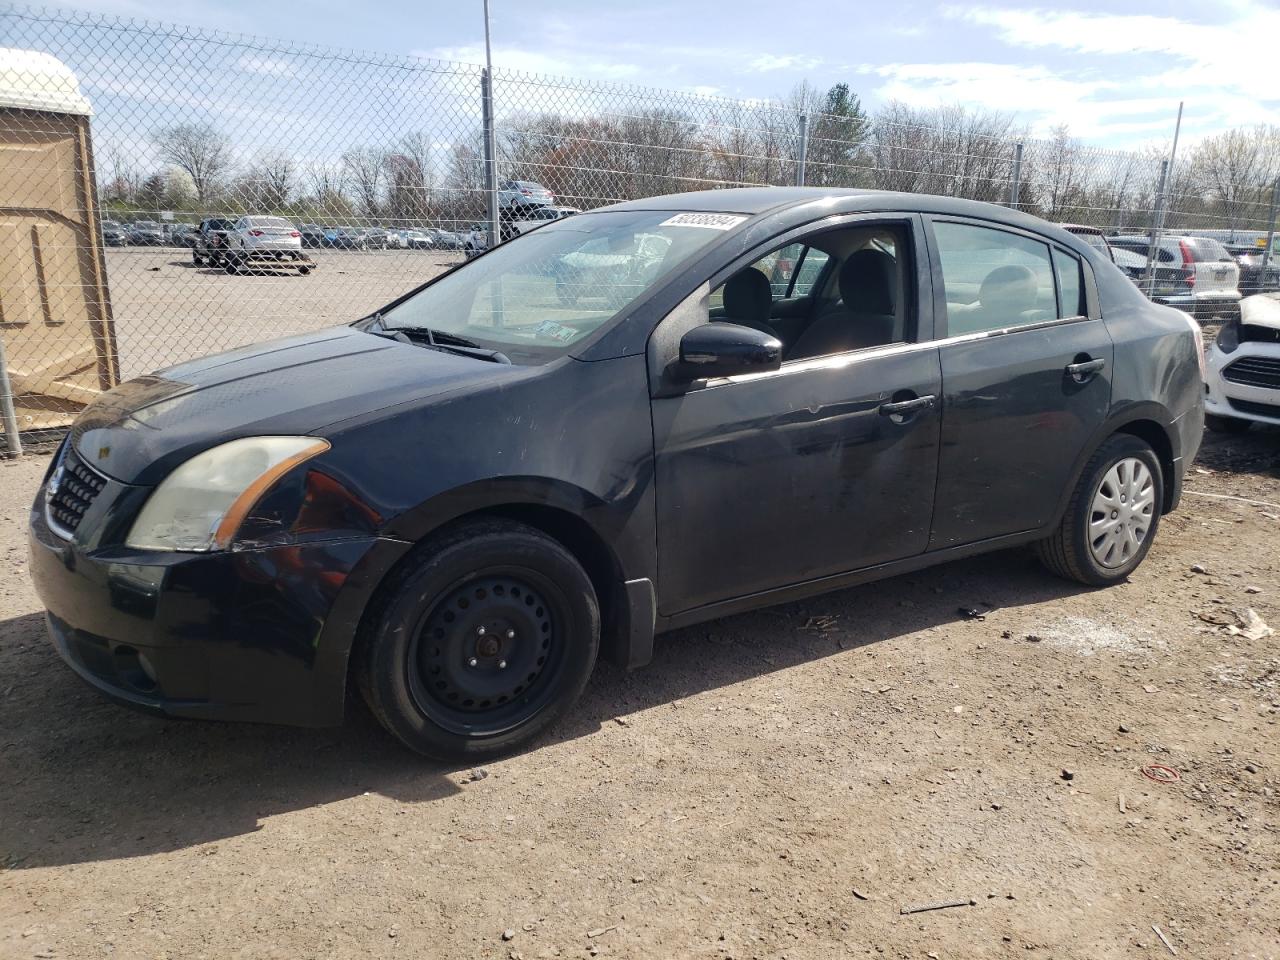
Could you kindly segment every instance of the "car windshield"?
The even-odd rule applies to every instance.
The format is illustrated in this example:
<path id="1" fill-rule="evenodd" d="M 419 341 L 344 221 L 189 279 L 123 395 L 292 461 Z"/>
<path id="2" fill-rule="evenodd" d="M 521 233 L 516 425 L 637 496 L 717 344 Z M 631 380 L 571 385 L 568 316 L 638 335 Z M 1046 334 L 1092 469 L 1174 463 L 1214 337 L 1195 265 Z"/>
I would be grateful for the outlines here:
<path id="1" fill-rule="evenodd" d="M 580 215 L 558 221 L 495 247 L 493 251 L 453 271 L 382 314 L 382 324 L 389 329 L 423 327 L 467 339 L 508 354 L 515 362 L 538 362 L 554 358 L 610 321 L 664 276 L 748 218 L 740 215 L 662 211 L 615 211 Z"/>
<path id="2" fill-rule="evenodd" d="M 258 216 L 247 218 L 248 225 L 255 227 L 264 227 L 292 229 L 291 223 L 284 218 L 268 216 Z"/>

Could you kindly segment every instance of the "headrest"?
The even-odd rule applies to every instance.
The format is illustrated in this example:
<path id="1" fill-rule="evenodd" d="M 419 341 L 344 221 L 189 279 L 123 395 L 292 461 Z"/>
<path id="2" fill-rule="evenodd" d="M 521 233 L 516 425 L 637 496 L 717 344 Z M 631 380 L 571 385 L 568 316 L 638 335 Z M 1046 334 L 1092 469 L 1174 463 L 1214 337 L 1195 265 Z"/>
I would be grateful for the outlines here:
<path id="1" fill-rule="evenodd" d="M 861 314 L 892 315 L 895 311 L 898 263 L 887 253 L 874 249 L 863 249 L 852 254 L 841 267 L 839 277 L 839 290 L 847 312 Z"/>
<path id="2" fill-rule="evenodd" d="M 723 298 L 726 320 L 748 324 L 765 323 L 769 322 L 772 305 L 772 290 L 768 278 L 759 270 L 753 267 L 747 267 L 732 276 L 724 285 Z"/>
<path id="3" fill-rule="evenodd" d="M 1005 265 L 992 270 L 983 280 L 979 292 L 979 301 L 984 309 L 1016 314 L 1035 308 L 1038 300 L 1038 282 L 1034 271 L 1024 265 Z"/>

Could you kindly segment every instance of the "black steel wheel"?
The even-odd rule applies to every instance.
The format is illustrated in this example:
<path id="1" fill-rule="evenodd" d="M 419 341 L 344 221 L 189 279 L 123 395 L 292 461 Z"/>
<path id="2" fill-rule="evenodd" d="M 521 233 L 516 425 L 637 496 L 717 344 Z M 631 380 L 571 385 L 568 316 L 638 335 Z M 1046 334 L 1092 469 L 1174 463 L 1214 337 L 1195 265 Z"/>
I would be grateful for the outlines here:
<path id="1" fill-rule="evenodd" d="M 367 701 L 383 725 L 414 750 L 439 759 L 474 758 L 508 751 L 528 742 L 576 701 L 593 668 L 599 644 L 599 613 L 592 582 L 578 562 L 561 544 L 535 529 L 513 522 L 489 520 L 463 524 L 421 545 L 381 589 L 363 629 L 357 652 L 357 678 Z"/>

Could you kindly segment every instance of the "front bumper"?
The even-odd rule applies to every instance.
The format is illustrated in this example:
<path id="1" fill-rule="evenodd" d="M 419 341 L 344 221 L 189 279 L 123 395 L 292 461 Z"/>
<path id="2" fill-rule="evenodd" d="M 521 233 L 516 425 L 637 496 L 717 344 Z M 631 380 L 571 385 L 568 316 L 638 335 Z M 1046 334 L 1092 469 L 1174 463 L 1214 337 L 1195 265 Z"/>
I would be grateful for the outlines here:
<path id="1" fill-rule="evenodd" d="M 1231 354 L 1226 354 L 1213 342 L 1206 352 L 1206 386 L 1205 409 L 1208 414 L 1280 426 L 1280 389 L 1237 383 L 1224 378 L 1224 371 L 1233 363 L 1245 358 L 1254 357 L 1270 358 L 1280 362 L 1280 344 L 1245 341 Z"/>
<path id="2" fill-rule="evenodd" d="M 378 582 L 409 545 L 375 537 L 200 554 L 159 553 L 112 547 L 89 551 L 52 533 L 44 517 L 43 490 L 30 516 L 29 539 L 32 579 L 46 608 L 50 638 L 61 656 L 87 683 L 118 702 L 156 714 L 318 726 L 342 722 L 347 659 L 363 610 Z"/>

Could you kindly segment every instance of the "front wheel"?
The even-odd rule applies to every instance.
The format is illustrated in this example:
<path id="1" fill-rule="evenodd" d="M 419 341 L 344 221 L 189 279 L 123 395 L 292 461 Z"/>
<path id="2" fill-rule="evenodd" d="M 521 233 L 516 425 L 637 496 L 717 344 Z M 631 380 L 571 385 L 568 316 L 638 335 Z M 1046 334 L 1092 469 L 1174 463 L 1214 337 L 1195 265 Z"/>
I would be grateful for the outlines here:
<path id="1" fill-rule="evenodd" d="M 1056 533 L 1038 544 L 1039 557 L 1048 569 L 1059 576 L 1093 586 L 1105 586 L 1124 581 L 1142 563 L 1156 535 L 1163 506 L 1164 493 L 1162 468 L 1152 448 L 1143 440 L 1128 434 L 1115 434 L 1101 445 L 1084 469 Z"/>
<path id="2" fill-rule="evenodd" d="M 580 695 L 594 666 L 599 646 L 600 617 L 592 582 L 578 562 L 561 544 L 529 526 L 505 521 L 483 521 L 464 524 L 423 544 L 381 590 L 360 637 L 357 679 L 365 698 L 382 724 L 415 752 L 440 760 L 471 760 L 506 752 L 525 744 L 565 713 Z"/>

